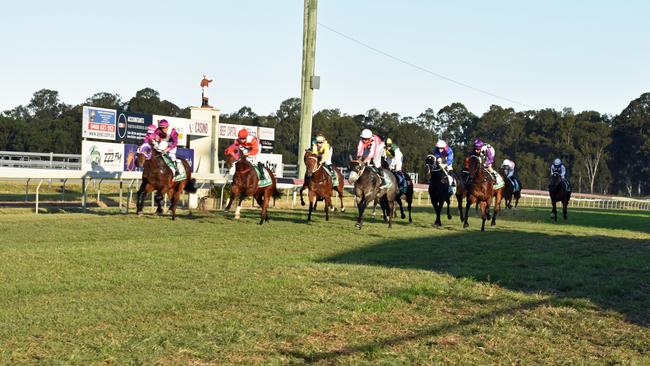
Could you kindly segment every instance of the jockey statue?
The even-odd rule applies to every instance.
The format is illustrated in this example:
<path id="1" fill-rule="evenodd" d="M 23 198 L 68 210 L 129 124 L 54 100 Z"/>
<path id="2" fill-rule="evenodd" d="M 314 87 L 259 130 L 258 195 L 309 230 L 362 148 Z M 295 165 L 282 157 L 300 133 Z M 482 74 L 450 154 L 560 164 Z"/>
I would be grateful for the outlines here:
<path id="1" fill-rule="evenodd" d="M 521 190 L 518 180 L 514 175 L 515 173 L 515 162 L 505 158 L 502 164 L 502 168 L 506 176 L 509 180 L 510 181 L 513 188 L 512 190 L 513 192 L 517 192 Z"/>
<path id="2" fill-rule="evenodd" d="M 474 148 L 470 155 L 481 157 L 484 166 L 492 177 L 494 182 L 498 182 L 497 172 L 492 168 L 495 156 L 495 152 L 494 148 L 490 145 L 483 142 L 480 138 L 476 138 L 474 142 L 473 147 Z"/>
<path id="3" fill-rule="evenodd" d="M 158 129 L 153 125 L 148 126 L 146 135 L 144 141 L 145 143 L 149 143 L 157 150 L 163 154 L 167 155 L 174 165 L 174 176 L 176 177 L 179 173 L 176 156 L 178 141 L 178 134 L 175 128 L 172 128 L 169 132 L 169 122 L 165 119 L 161 119 L 158 124 Z"/>
<path id="4" fill-rule="evenodd" d="M 387 138 L 385 142 L 383 151 L 383 155 L 388 165 L 389 170 L 391 170 L 397 178 L 399 186 L 404 190 L 406 189 L 406 179 L 402 170 L 403 159 L 403 155 L 400 149 L 397 145 L 393 143 L 391 138 Z"/>
<path id="5" fill-rule="evenodd" d="M 456 188 L 455 180 L 453 176 L 453 159 L 454 157 L 452 148 L 443 140 L 438 140 L 432 153 L 437 159 L 439 164 L 446 176 L 448 180 L 449 184 L 449 190 L 451 194 L 455 194 Z"/>
<path id="6" fill-rule="evenodd" d="M 382 182 L 381 187 L 385 186 L 386 184 L 381 168 L 381 157 L 383 153 L 383 144 L 380 138 L 376 135 L 374 135 L 370 129 L 363 129 L 360 135 L 360 140 L 357 147 L 357 158 L 367 165 L 372 171 L 379 175 Z"/>
<path id="7" fill-rule="evenodd" d="M 554 173 L 555 173 L 559 174 L 563 183 L 564 183 L 567 190 L 567 191 L 571 191 L 571 187 L 569 182 L 566 176 L 567 171 L 565 166 L 559 158 L 556 158 L 550 168 L 551 178 Z M 551 187 L 549 183 L 549 191 Z"/>
<path id="8" fill-rule="evenodd" d="M 251 164 L 255 165 L 260 148 L 259 140 L 254 136 L 249 134 L 245 128 L 239 131 L 237 140 L 235 141 L 235 145 L 237 145 L 247 159 Z M 264 166 L 261 162 L 257 162 L 257 164 L 260 174 L 260 180 L 266 179 Z"/>

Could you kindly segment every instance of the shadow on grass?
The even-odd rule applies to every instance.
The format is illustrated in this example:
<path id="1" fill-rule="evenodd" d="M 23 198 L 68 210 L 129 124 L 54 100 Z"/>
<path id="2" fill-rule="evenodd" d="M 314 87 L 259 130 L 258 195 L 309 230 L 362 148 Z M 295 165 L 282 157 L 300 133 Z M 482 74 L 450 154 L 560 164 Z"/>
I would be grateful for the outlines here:
<path id="1" fill-rule="evenodd" d="M 322 262 L 349 264 L 359 264 L 401 268 L 421 269 L 448 273 L 456 277 L 467 277 L 482 281 L 493 282 L 512 290 L 535 293 L 540 291 L 554 295 L 557 299 L 566 299 L 570 305 L 575 299 L 587 299 L 601 308 L 613 310 L 623 315 L 628 321 L 645 326 L 650 326 L 650 269 L 650 241 L 646 239 L 629 239 L 600 236 L 587 236 L 583 237 L 511 231 L 474 232 L 468 231 L 461 234 L 425 237 L 414 239 L 385 241 L 377 244 L 323 259 Z"/>

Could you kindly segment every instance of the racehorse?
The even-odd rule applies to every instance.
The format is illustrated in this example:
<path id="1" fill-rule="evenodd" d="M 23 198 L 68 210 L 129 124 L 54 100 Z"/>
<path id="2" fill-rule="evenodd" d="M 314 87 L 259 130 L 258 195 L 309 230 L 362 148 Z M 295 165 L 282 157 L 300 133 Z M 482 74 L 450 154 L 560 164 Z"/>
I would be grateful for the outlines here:
<path id="1" fill-rule="evenodd" d="M 495 197 L 495 202 L 494 211 L 491 220 L 491 226 L 496 225 L 496 217 L 499 211 L 499 207 L 502 197 L 503 187 L 498 189 L 494 189 L 493 184 L 493 180 L 489 172 L 482 166 L 482 162 L 480 157 L 472 155 L 466 158 L 466 165 L 468 168 L 467 180 L 465 183 L 467 190 L 467 201 L 465 209 L 464 226 L 465 228 L 469 226 L 468 221 L 468 215 L 470 206 L 479 201 L 482 218 L 482 224 L 481 231 L 485 231 L 485 223 L 486 219 L 490 219 L 489 208 L 493 197 Z"/>
<path id="2" fill-rule="evenodd" d="M 559 173 L 552 173 L 551 183 L 549 187 L 549 192 L 552 204 L 552 214 L 555 222 L 557 222 L 557 217 L 556 202 L 562 202 L 563 219 L 566 220 L 567 218 L 567 209 L 570 198 L 572 192 L 568 190 L 563 181 Z"/>
<path id="3" fill-rule="evenodd" d="M 333 207 L 331 197 L 334 190 L 338 191 L 341 204 L 341 211 L 344 212 L 343 197 L 343 189 L 344 183 L 343 178 L 340 172 L 336 167 L 332 166 L 334 172 L 338 176 L 338 184 L 334 189 L 332 177 L 326 171 L 324 166 L 319 163 L 318 154 L 314 154 L 309 150 L 305 150 L 304 161 L 306 168 L 306 178 L 308 190 L 309 208 L 308 221 L 311 221 L 312 212 L 315 210 L 317 200 L 321 199 L 325 201 L 325 209 L 326 221 L 329 220 L 329 212 Z M 304 205 L 301 188 L 300 192 L 301 202 Z"/>
<path id="4" fill-rule="evenodd" d="M 514 187 L 511 180 L 507 176 L 504 168 L 499 169 L 499 173 L 503 179 L 504 179 L 505 183 L 503 191 L 503 199 L 505 203 L 505 207 L 508 209 L 513 209 L 512 202 L 514 198 L 514 208 L 518 207 L 518 202 L 521 196 L 521 188 L 515 192 L 514 191 Z M 512 179 L 517 179 L 516 177 Z"/>
<path id="5" fill-rule="evenodd" d="M 411 215 L 414 192 L 413 183 L 410 176 L 407 174 L 402 173 L 404 172 L 397 173 L 391 170 L 396 179 L 399 181 L 397 174 L 401 174 L 405 180 L 406 186 L 406 193 L 403 192 L 399 186 L 397 190 L 397 195 L 395 199 L 399 206 L 400 210 L 401 218 L 404 219 L 406 218 L 402 202 L 401 197 L 404 196 L 407 206 L 407 210 L 409 215 L 409 222 L 412 222 L 412 215 Z M 381 162 L 382 168 L 390 170 L 388 163 L 384 157 L 382 157 Z M 372 215 L 374 216 L 377 202 L 376 200 L 373 205 L 373 211 Z M 383 212 L 384 216 L 387 213 Z M 396 216 L 396 211 L 393 215 Z"/>
<path id="6" fill-rule="evenodd" d="M 142 182 L 137 193 L 136 212 L 138 215 L 142 215 L 145 197 L 149 193 L 156 190 L 155 200 L 157 207 L 156 214 L 163 215 L 163 199 L 166 194 L 170 199 L 170 209 L 172 213 L 172 220 L 175 220 L 176 214 L 176 209 L 182 192 L 192 193 L 196 193 L 196 180 L 191 177 L 192 172 L 188 163 L 183 159 L 177 159 L 182 162 L 185 171 L 186 179 L 179 181 L 174 181 L 174 173 L 163 160 L 162 154 L 157 150 L 152 148 L 150 144 L 146 143 L 137 148 L 137 167 L 143 167 Z"/>
<path id="7" fill-rule="evenodd" d="M 361 230 L 363 223 L 363 213 L 368 204 L 378 199 L 384 213 L 384 220 L 388 222 L 388 227 L 392 228 L 392 220 L 395 208 L 395 198 L 399 189 L 397 183 L 395 176 L 387 170 L 383 168 L 379 170 L 390 182 L 389 186 L 381 188 L 382 180 L 380 176 L 376 173 L 362 161 L 349 159 L 351 160 L 349 181 L 354 184 L 354 189 L 357 206 L 359 213 L 357 220 L 356 227 Z"/>
<path id="8" fill-rule="evenodd" d="M 438 161 L 434 155 L 428 155 L 426 159 L 426 163 L 429 179 L 429 186 L 428 190 L 430 199 L 436 213 L 436 219 L 433 226 L 442 226 L 440 217 L 442 208 L 445 202 L 447 203 L 447 215 L 448 219 L 452 218 L 450 211 L 450 200 L 451 194 L 449 190 L 449 181 Z"/>
<path id="9" fill-rule="evenodd" d="M 225 164 L 228 169 L 234 164 L 236 168 L 231 186 L 230 198 L 224 212 L 228 212 L 235 197 L 238 199 L 237 207 L 235 213 L 235 220 L 240 218 L 241 203 L 245 197 L 250 196 L 254 197 L 261 209 L 261 216 L 260 225 L 269 220 L 268 209 L 271 197 L 278 197 L 280 194 L 277 188 L 275 175 L 266 167 L 264 167 L 266 176 L 270 178 L 271 184 L 265 187 L 259 187 L 259 178 L 252 164 L 246 157 L 237 145 L 233 144 L 224 151 L 226 159 Z"/>
<path id="10" fill-rule="evenodd" d="M 326 197 L 318 192 L 316 192 L 316 201 L 314 201 L 312 209 L 311 197 L 312 187 L 311 181 L 315 179 L 319 182 L 322 182 L 318 185 L 322 188 L 324 181 L 329 180 L 329 196 L 331 200 L 332 190 L 337 192 L 340 200 L 340 211 L 345 213 L 345 209 L 343 201 L 344 189 L 344 179 L 339 169 L 334 165 L 330 166 L 337 176 L 338 180 L 338 184 L 336 186 L 332 186 L 332 180 L 331 178 L 323 166 L 318 164 L 318 155 L 313 153 L 309 150 L 305 150 L 304 161 L 307 169 L 305 183 L 301 188 L 299 192 L 300 193 L 301 205 L 306 205 L 302 195 L 304 188 L 309 188 L 310 206 L 309 221 L 311 218 L 311 212 L 316 210 L 317 201 L 324 199 Z M 330 202 L 329 206 L 335 211 L 335 207 Z M 326 213 L 326 220 L 328 220 L 328 216 Z M 316 185 L 314 189 L 319 188 Z M 311 163 L 312 168 L 309 167 Z"/>

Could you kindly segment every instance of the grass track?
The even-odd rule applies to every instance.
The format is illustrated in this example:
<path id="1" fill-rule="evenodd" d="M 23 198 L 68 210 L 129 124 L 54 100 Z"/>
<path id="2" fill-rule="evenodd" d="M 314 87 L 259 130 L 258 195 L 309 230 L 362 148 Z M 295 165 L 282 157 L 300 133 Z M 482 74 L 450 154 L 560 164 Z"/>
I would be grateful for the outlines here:
<path id="1" fill-rule="evenodd" d="M 650 364 L 650 212 L 571 210 L 569 223 L 550 224 L 548 209 L 525 209 L 499 217 L 498 226 L 480 234 L 478 219 L 470 219 L 471 229 L 463 230 L 457 216 L 441 229 L 432 228 L 432 209 L 416 209 L 413 225 L 399 220 L 392 230 L 371 218 L 360 232 L 354 228 L 354 209 L 327 222 L 319 211 L 313 224 L 305 224 L 306 211 L 272 211 L 270 225 L 257 227 L 258 211 L 245 210 L 239 222 L 219 212 L 171 221 L 166 218 L 125 216 L 107 210 L 81 214 L 34 215 L 6 209 L 0 215 L 0 363 L 5 364 L 305 364 L 613 364 Z"/>

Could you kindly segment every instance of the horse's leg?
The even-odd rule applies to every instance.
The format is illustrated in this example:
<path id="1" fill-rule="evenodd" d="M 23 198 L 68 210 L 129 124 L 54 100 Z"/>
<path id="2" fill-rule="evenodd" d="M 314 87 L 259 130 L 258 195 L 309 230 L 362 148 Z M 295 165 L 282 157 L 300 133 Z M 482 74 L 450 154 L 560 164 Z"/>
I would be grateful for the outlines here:
<path id="1" fill-rule="evenodd" d="M 241 205 L 244 197 L 242 193 L 239 193 L 237 199 L 237 207 L 235 213 L 235 219 L 240 219 L 240 217 Z"/>
<path id="2" fill-rule="evenodd" d="M 407 201 L 407 207 L 409 215 L 409 222 L 412 222 L 411 211 L 412 207 L 413 193 L 412 191 L 408 192 L 407 193 L 406 199 Z"/>
<path id="3" fill-rule="evenodd" d="M 257 196 L 257 201 L 261 208 L 261 218 L 259 224 L 260 225 L 261 225 L 266 221 L 268 220 L 268 208 L 270 201 L 271 194 L 272 190 L 267 188 L 261 193 Z M 272 187 L 274 186 L 269 186 Z"/>
<path id="4" fill-rule="evenodd" d="M 392 221 L 395 211 L 395 200 L 390 200 L 386 199 L 388 214 L 388 227 L 391 228 L 392 228 Z M 385 197 L 386 197 L 389 195 L 387 194 Z"/>
<path id="5" fill-rule="evenodd" d="M 343 195 L 344 189 L 342 183 L 339 187 L 338 191 L 337 189 L 339 199 L 340 201 L 340 212 L 345 212 L 345 209 L 343 199 Z"/>
<path id="6" fill-rule="evenodd" d="M 147 181 L 143 179 L 143 180 L 140 187 L 137 192 L 136 205 L 136 211 L 137 215 L 142 215 L 143 208 L 146 195 L 152 191 L 153 187 L 146 182 Z"/>
<path id="7" fill-rule="evenodd" d="M 170 210 L 172 214 L 172 220 L 175 220 L 176 214 L 176 210 L 178 203 L 180 199 L 181 191 L 182 193 L 183 189 L 180 184 L 171 196 L 170 209 Z"/>
<path id="8" fill-rule="evenodd" d="M 452 218 L 450 211 L 450 196 L 447 196 L 445 202 L 446 202 L 447 212 L 447 216 L 448 220 L 451 220 Z"/>
<path id="9" fill-rule="evenodd" d="M 567 220 L 568 216 L 567 211 L 568 213 L 568 203 L 569 203 L 568 199 L 562 202 L 563 208 L 563 219 L 566 220 Z"/>
<path id="10" fill-rule="evenodd" d="M 234 199 L 239 196 L 239 187 L 235 185 L 232 185 L 231 187 L 229 200 L 227 205 L 224 210 L 224 212 L 228 212 L 232 204 Z"/>
<path id="11" fill-rule="evenodd" d="M 496 219 L 497 215 L 500 211 L 500 207 L 502 196 L 502 192 L 498 192 L 495 198 L 496 202 L 494 208 L 494 210 L 491 222 L 491 226 L 495 226 L 496 224 Z"/>
<path id="12" fill-rule="evenodd" d="M 309 206 L 308 221 L 311 221 L 312 213 L 315 209 L 316 205 L 316 194 L 311 190 L 309 190 L 308 193 Z"/>
<path id="13" fill-rule="evenodd" d="M 486 219 L 488 219 L 489 210 L 489 206 L 487 201 L 480 201 L 479 204 L 482 218 L 482 222 L 481 231 L 485 231 L 485 223 Z"/>
<path id="14" fill-rule="evenodd" d="M 357 202 L 358 211 L 358 215 L 357 222 L 355 226 L 359 229 L 361 229 L 363 224 L 363 214 L 367 204 L 365 197 L 363 198 Z"/>
<path id="15" fill-rule="evenodd" d="M 471 206 L 473 203 L 471 197 L 473 196 L 469 195 L 468 195 L 466 199 L 466 204 L 464 216 L 464 222 L 463 227 L 465 228 L 469 226 L 468 220 L 468 216 L 469 210 Z"/>
<path id="16" fill-rule="evenodd" d="M 440 217 L 442 208 L 442 203 L 437 200 L 436 199 L 433 203 L 436 213 L 436 219 L 434 223 L 434 226 L 442 226 Z"/>
<path id="17" fill-rule="evenodd" d="M 404 219 L 406 218 L 403 207 L 402 202 L 400 197 L 397 197 L 396 202 L 398 203 L 400 210 L 401 218 Z"/>
<path id="18" fill-rule="evenodd" d="M 465 222 L 463 208 L 463 198 L 464 198 L 462 194 L 457 194 L 456 197 L 458 205 L 459 213 L 461 222 Z"/>
<path id="19" fill-rule="evenodd" d="M 164 197 L 163 196 L 159 191 L 157 191 L 154 198 L 157 207 L 156 214 L 158 215 L 162 215 L 163 213 L 163 207 L 162 209 Z"/>
<path id="20" fill-rule="evenodd" d="M 305 185 L 304 185 L 300 188 L 299 192 L 300 196 L 301 204 L 303 207 L 305 204 L 305 202 L 303 198 L 303 190 L 305 189 Z"/>
<path id="21" fill-rule="evenodd" d="M 552 200 L 552 217 L 555 222 L 557 222 L 557 218 L 556 203 L 558 201 Z"/>
<path id="22" fill-rule="evenodd" d="M 326 196 L 325 199 L 325 205 L 326 205 L 325 209 L 326 217 L 326 221 L 330 220 L 329 219 L 329 213 L 331 208 L 333 208 L 331 197 L 332 196 Z"/>

